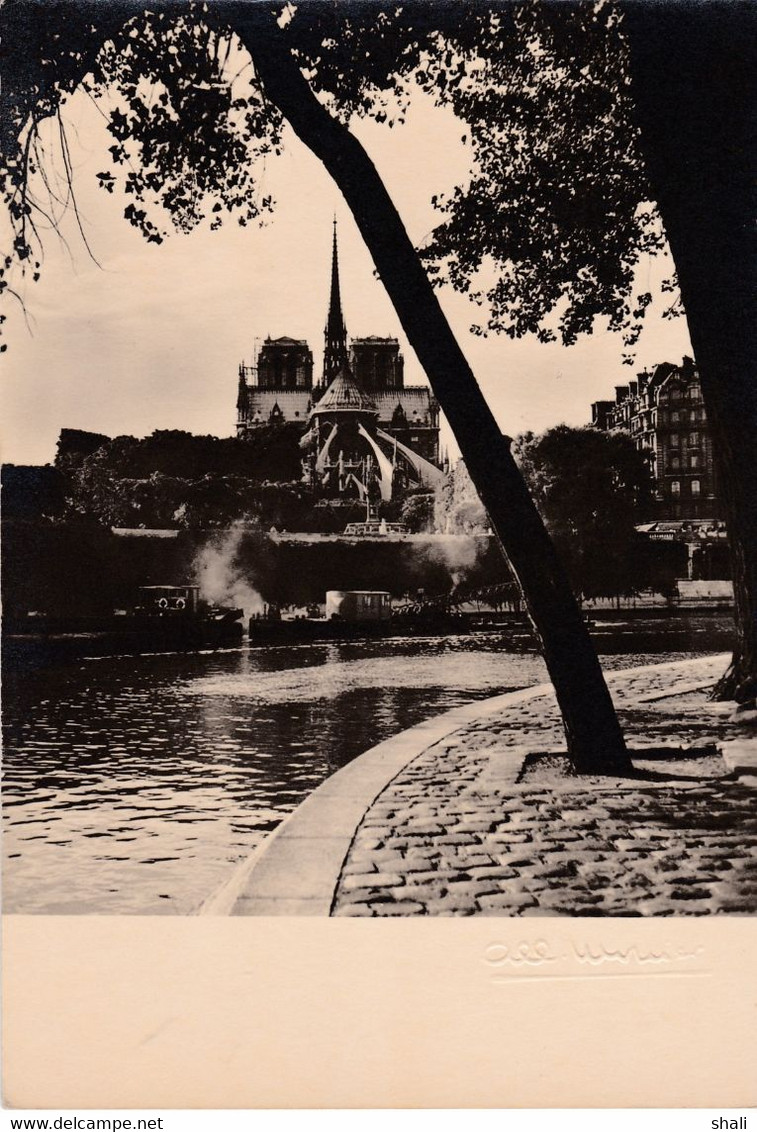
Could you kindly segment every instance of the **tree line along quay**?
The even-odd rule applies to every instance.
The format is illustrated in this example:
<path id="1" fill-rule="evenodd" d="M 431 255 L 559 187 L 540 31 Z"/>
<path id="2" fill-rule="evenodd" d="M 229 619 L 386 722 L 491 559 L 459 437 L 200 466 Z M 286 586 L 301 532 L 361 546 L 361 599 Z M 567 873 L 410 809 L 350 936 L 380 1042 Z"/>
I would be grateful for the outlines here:
<path id="1" fill-rule="evenodd" d="M 195 563 L 234 534 L 231 573 L 243 575 L 265 603 L 288 607 L 319 603 L 329 589 L 363 587 L 387 590 L 397 599 L 418 594 L 459 601 L 494 586 L 516 588 L 489 527 L 489 521 L 462 460 L 450 468 L 435 491 L 422 490 L 378 506 L 375 525 L 404 532 L 391 537 L 345 537 L 345 527 L 365 521 L 364 503 L 317 498 L 293 477 L 275 483 L 256 472 L 253 452 L 247 476 L 225 472 L 218 456 L 242 469 L 249 442 L 158 431 L 146 439 L 97 437 L 65 431 L 54 467 L 3 467 L 5 608 L 17 620 L 27 610 L 55 609 L 59 614 L 100 614 L 130 602 L 140 585 L 193 574 Z M 729 565 L 722 523 L 667 522 L 658 512 L 648 467 L 629 437 L 561 426 L 539 437 L 524 436 L 515 444 L 517 458 L 569 573 L 571 584 L 584 600 L 630 598 L 651 590 L 659 604 L 679 598 L 679 579 L 729 579 Z M 90 584 L 95 570 L 102 579 L 96 588 Z M 215 594 L 234 603 L 232 592 Z M 85 441 L 98 446 L 87 454 Z"/>

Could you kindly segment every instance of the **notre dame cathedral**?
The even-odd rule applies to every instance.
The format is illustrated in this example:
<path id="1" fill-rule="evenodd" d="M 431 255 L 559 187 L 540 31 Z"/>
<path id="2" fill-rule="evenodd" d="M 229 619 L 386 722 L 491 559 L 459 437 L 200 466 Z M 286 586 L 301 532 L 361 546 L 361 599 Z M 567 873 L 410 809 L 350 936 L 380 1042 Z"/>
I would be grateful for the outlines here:
<path id="1" fill-rule="evenodd" d="M 428 387 L 404 385 L 404 361 L 397 339 L 372 336 L 348 340 L 341 302 L 336 227 L 334 222 L 330 296 L 326 325 L 323 370 L 320 380 L 313 383 L 313 355 L 306 341 L 286 337 L 264 339 L 252 366 L 240 365 L 237 435 L 254 444 L 257 429 L 270 424 L 294 424 L 300 427 L 304 478 L 319 496 L 365 501 L 394 499 L 416 486 L 434 488 L 443 477 L 439 447 L 439 408 Z"/>

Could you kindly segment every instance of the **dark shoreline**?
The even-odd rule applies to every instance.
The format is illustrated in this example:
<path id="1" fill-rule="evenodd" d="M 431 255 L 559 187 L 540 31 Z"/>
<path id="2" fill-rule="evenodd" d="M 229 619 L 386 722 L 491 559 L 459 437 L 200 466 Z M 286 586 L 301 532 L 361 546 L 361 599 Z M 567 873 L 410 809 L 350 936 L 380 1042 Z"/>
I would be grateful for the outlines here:
<path id="1" fill-rule="evenodd" d="M 4 674 L 37 670 L 96 657 L 138 656 L 149 653 L 194 652 L 207 649 L 292 647 L 313 644 L 405 638 L 501 634 L 504 645 L 514 651 L 532 651 L 537 647 L 525 615 L 511 611 L 481 611 L 445 614 L 434 612 L 424 616 L 399 616 L 386 621 L 355 623 L 321 619 L 251 620 L 249 634 L 243 637 L 241 624 L 206 626 L 161 626 L 128 630 L 95 618 L 61 619 L 36 632 L 21 632 L 19 622 L 8 621 L 3 625 L 2 664 Z M 662 605 L 614 609 L 588 609 L 585 615 L 600 654 L 611 654 L 628 649 L 628 644 L 618 645 L 618 627 L 627 626 L 624 635 L 635 637 L 633 651 L 663 652 L 673 648 L 695 650 L 701 647 L 699 638 L 706 633 L 709 647 L 726 650 L 733 646 L 730 610 L 717 605 L 667 607 Z"/>

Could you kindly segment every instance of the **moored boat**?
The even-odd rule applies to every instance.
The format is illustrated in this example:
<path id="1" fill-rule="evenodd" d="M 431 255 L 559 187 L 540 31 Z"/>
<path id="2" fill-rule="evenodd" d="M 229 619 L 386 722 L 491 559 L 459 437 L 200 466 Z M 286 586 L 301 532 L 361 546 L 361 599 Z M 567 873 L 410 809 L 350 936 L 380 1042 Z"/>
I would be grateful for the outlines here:
<path id="1" fill-rule="evenodd" d="M 243 610 L 213 605 L 203 600 L 197 585 L 153 585 L 141 587 L 132 608 L 115 610 L 107 616 L 61 616 L 48 612 L 30 612 L 25 616 L 6 620 L 3 627 L 3 663 L 10 667 L 40 667 L 62 660 L 91 656 L 110 656 L 237 646 L 243 637 Z"/>
<path id="2" fill-rule="evenodd" d="M 267 606 L 263 612 L 250 619 L 248 629 L 249 646 L 278 645 L 379 638 L 405 634 L 466 633 L 470 624 L 467 618 L 439 603 L 410 603 L 393 608 L 390 594 L 385 591 L 354 590 L 350 591 L 327 591 L 323 616 L 313 611 L 306 615 L 283 616 L 277 606 Z"/>

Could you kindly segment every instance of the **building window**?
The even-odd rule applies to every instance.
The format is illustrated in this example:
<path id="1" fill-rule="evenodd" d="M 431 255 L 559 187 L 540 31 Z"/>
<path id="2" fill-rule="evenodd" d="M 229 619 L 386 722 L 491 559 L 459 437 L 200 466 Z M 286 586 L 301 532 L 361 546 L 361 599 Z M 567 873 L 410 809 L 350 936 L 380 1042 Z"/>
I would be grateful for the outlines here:
<path id="1" fill-rule="evenodd" d="M 676 480 L 672 480 L 670 485 L 671 489 L 671 494 L 675 496 L 679 496 L 681 492 L 681 486 L 680 481 Z"/>
<path id="2" fill-rule="evenodd" d="M 678 423 L 680 416 L 678 409 L 671 412 L 671 423 Z"/>
<path id="3" fill-rule="evenodd" d="M 695 453 L 689 456 L 689 468 L 695 469 L 699 467 L 699 455 Z"/>
<path id="4" fill-rule="evenodd" d="M 670 459 L 670 465 L 672 469 L 679 469 L 681 465 L 680 464 L 680 459 L 678 455 L 672 455 Z"/>
<path id="5" fill-rule="evenodd" d="M 670 433 L 670 446 L 673 448 L 677 448 L 679 445 L 679 434 L 675 433 Z"/>
<path id="6" fill-rule="evenodd" d="M 693 479 L 691 482 L 691 494 L 694 496 L 699 496 L 701 492 L 701 481 L 697 479 Z"/>
<path id="7" fill-rule="evenodd" d="M 689 434 L 689 445 L 699 445 L 699 433 L 696 431 L 694 431 Z"/>

